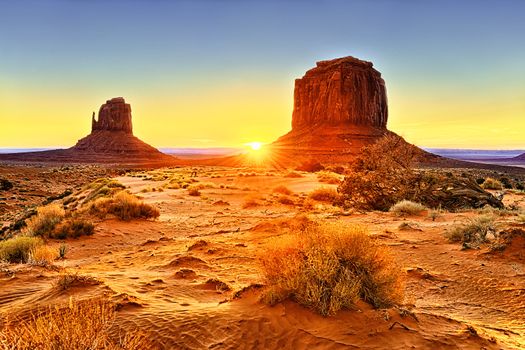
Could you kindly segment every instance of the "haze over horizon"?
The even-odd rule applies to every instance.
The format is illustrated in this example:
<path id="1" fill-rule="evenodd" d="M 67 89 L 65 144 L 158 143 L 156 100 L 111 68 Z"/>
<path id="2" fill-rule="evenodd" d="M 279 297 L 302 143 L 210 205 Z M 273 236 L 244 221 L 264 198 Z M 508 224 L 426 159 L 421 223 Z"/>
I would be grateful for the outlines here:
<path id="1" fill-rule="evenodd" d="M 522 19 L 525 3 L 518 1 L 439 1 L 427 2 L 386 0 L 370 1 L 224 1 L 126 1 L 122 0 L 81 2 L 61 0 L 0 2 L 0 147 L 29 147 L 70 146 L 90 131 L 92 114 L 109 98 L 122 96 L 131 104 L 135 134 L 156 147 L 239 147 L 251 141 L 271 142 L 289 130 L 292 115 L 294 79 L 299 78 L 318 61 L 349 55 L 373 62 L 386 81 L 389 104 L 389 129 L 405 137 L 408 141 L 424 147 L 498 149 L 525 149 L 525 47 L 521 44 L 525 23 Z"/>

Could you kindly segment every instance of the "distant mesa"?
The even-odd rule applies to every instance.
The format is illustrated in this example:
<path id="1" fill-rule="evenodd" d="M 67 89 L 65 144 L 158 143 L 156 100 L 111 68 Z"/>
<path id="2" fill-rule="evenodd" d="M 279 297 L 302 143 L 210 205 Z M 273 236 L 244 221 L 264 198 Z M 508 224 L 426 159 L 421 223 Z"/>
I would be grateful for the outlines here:
<path id="1" fill-rule="evenodd" d="M 317 62 L 316 67 L 308 70 L 302 78 L 295 80 L 294 103 L 292 118 L 292 130 L 269 146 L 274 152 L 286 154 L 294 159 L 312 158 L 324 162 L 345 162 L 357 155 L 362 147 L 373 143 L 391 132 L 387 130 L 388 110 L 386 87 L 380 73 L 374 68 L 372 63 L 349 56 L 332 60 Z"/>
<path id="2" fill-rule="evenodd" d="M 133 134 L 131 107 L 121 96 L 107 101 L 100 107 L 97 120 L 94 112 L 92 116 L 92 129 L 90 134 L 78 141 L 76 145 L 70 149 L 0 155 L 0 159 L 9 160 L 84 163 L 101 163 L 137 165 L 168 165 L 176 163 L 176 158 L 165 154 L 137 138 Z"/>

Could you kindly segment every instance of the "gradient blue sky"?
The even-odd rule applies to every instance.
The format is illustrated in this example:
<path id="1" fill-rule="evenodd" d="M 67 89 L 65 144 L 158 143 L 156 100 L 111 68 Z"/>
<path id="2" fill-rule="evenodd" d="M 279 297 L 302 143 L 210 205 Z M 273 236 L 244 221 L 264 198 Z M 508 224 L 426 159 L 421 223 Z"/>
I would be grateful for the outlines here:
<path id="1" fill-rule="evenodd" d="M 132 105 L 136 135 L 157 146 L 191 146 L 195 147 L 238 146 L 251 141 L 270 142 L 290 129 L 294 80 L 320 60 L 349 55 L 372 61 L 386 81 L 390 108 L 389 127 L 418 145 L 432 147 L 525 148 L 525 2 L 516 0 L 482 1 L 369 0 L 355 1 L 268 1 L 204 0 L 184 1 L 64 0 L 0 1 L 0 147 L 68 146 L 89 132 L 91 111 L 96 110 L 109 97 L 124 96 Z"/>

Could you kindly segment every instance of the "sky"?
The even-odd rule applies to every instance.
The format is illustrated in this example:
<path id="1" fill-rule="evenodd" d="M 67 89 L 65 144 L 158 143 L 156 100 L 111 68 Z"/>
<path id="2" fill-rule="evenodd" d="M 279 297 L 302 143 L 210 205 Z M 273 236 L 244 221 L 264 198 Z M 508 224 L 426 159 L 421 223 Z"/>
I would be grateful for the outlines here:
<path id="1" fill-rule="evenodd" d="M 157 147 L 238 147 L 249 142 L 271 142 L 291 129 L 294 81 L 315 65 L 316 61 L 350 55 L 373 62 L 386 81 L 389 105 L 389 128 L 421 147 L 504 149 L 525 149 L 525 1 L 515 0 L 440 1 L 422 0 L 197 0 L 179 1 L 157 0 L 0 0 L 0 147 L 69 147 L 91 131 L 91 113 L 109 98 L 122 96 L 131 104 L 135 135 Z"/>

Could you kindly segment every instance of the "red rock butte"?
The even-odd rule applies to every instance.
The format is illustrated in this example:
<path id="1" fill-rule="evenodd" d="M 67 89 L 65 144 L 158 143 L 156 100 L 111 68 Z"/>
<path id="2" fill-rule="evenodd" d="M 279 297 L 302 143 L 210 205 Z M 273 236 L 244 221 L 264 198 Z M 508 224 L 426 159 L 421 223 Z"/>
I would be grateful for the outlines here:
<path id="1" fill-rule="evenodd" d="M 373 66 L 371 62 L 363 61 L 350 56 L 333 60 L 317 62 L 316 68 L 309 69 L 303 77 L 295 80 L 294 105 L 292 117 L 292 130 L 268 147 L 276 153 L 296 160 L 307 158 L 315 159 L 322 162 L 344 162 L 355 156 L 362 147 L 373 143 L 386 134 L 391 133 L 387 129 L 388 114 L 387 97 L 385 83 L 380 74 Z"/>
<path id="2" fill-rule="evenodd" d="M 121 165 L 135 165 L 148 166 L 171 165 L 176 162 L 176 158 L 166 155 L 133 135 L 131 107 L 121 96 L 107 101 L 99 108 L 98 119 L 95 119 L 95 112 L 92 117 L 92 129 L 89 135 L 79 140 L 76 145 L 69 149 L 1 155 L 0 159 L 20 161 L 33 161 L 83 163 L 103 163 Z"/>

